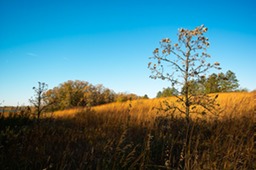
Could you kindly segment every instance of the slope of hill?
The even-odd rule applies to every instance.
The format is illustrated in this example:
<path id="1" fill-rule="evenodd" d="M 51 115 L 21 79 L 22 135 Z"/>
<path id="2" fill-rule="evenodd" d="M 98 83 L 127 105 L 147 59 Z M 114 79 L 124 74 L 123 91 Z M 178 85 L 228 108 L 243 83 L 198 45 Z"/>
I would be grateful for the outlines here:
<path id="1" fill-rule="evenodd" d="M 255 141 L 255 93 L 224 93 L 219 95 L 218 101 L 221 105 L 222 114 L 213 121 L 206 121 L 203 119 L 194 119 L 188 127 L 185 120 L 175 115 L 166 117 L 166 113 L 158 109 L 162 100 L 166 100 L 175 101 L 174 98 L 156 99 L 148 100 L 139 100 L 121 103 L 114 103 L 91 108 L 66 110 L 53 113 L 53 117 L 49 117 L 43 118 L 39 121 L 35 121 L 31 118 L 18 115 L 19 116 L 0 117 L 0 169 L 189 169 L 193 170 L 208 169 L 256 169 L 255 151 L 254 147 Z"/>
<path id="2" fill-rule="evenodd" d="M 123 116 L 129 113 L 131 117 L 141 120 L 149 120 L 158 116 L 164 116 L 167 114 L 160 108 L 166 108 L 162 101 L 167 101 L 170 103 L 177 101 L 175 97 L 171 97 L 167 98 L 147 99 L 142 99 L 124 102 L 119 102 L 102 105 L 91 108 L 94 111 L 99 114 L 108 114 L 112 116 L 114 115 L 119 116 Z M 250 113 L 251 115 L 255 108 L 255 103 L 256 93 L 250 92 L 252 93 L 244 92 L 233 92 L 231 93 L 219 93 L 217 101 L 220 105 L 219 109 L 220 113 L 220 118 L 228 117 L 233 116 L 231 117 L 244 116 Z M 58 117 L 61 116 L 73 116 L 77 113 L 87 109 L 81 108 L 73 109 L 54 112 L 53 115 Z M 180 114 L 176 112 L 177 116 Z M 214 95 L 216 94 L 211 94 Z"/>

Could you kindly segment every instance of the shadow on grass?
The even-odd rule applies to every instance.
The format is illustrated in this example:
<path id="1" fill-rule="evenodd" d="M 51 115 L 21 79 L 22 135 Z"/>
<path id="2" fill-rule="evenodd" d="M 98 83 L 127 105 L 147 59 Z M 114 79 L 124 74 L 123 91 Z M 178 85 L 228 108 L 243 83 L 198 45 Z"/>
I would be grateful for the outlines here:
<path id="1" fill-rule="evenodd" d="M 97 114 L 93 111 L 89 110 L 84 112 L 78 113 L 74 118 L 43 118 L 38 122 L 27 116 L 12 116 L 0 118 L 0 169 L 109 169 L 252 169 L 256 168 L 255 162 L 255 156 L 253 156 L 255 125 L 252 118 L 246 117 L 239 119 L 230 119 L 221 121 L 209 122 L 199 120 L 192 122 L 188 132 L 185 119 L 179 118 L 159 117 L 155 120 L 154 125 L 150 127 L 128 123 L 125 117 L 118 121 L 115 117 L 109 118 Z"/>

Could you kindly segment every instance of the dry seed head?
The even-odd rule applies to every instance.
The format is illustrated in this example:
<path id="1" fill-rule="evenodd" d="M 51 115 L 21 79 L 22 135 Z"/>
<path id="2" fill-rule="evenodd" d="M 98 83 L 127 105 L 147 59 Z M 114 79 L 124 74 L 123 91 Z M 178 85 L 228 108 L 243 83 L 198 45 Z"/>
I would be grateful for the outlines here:
<path id="1" fill-rule="evenodd" d="M 169 43 L 170 41 L 170 39 L 168 38 L 164 38 L 164 40 L 163 38 L 161 42 L 165 43 Z"/>
<path id="2" fill-rule="evenodd" d="M 159 49 L 157 47 L 154 51 L 154 53 L 158 53 L 159 51 Z"/>
<path id="3" fill-rule="evenodd" d="M 219 66 L 221 64 L 219 62 L 215 62 L 214 64 L 215 66 Z"/>
<path id="4" fill-rule="evenodd" d="M 207 32 L 208 28 L 206 27 L 204 27 L 203 30 L 203 32 Z"/>

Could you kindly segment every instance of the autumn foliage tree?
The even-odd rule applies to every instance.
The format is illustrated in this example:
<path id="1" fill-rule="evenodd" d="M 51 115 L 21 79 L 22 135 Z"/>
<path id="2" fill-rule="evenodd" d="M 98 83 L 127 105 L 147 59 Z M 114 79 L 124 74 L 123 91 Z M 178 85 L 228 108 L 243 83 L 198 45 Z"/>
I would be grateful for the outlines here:
<path id="1" fill-rule="evenodd" d="M 155 49 L 153 53 L 153 57 L 149 57 L 154 61 L 148 64 L 148 66 L 151 71 L 151 79 L 157 79 L 166 80 L 170 82 L 170 87 L 179 92 L 176 94 L 177 102 L 181 104 L 181 107 L 174 103 L 169 108 L 180 112 L 185 115 L 187 122 L 189 122 L 191 113 L 197 113 L 196 108 L 201 107 L 201 113 L 206 113 L 206 111 L 212 112 L 215 107 L 215 100 L 217 96 L 213 98 L 206 94 L 202 94 L 192 90 L 192 87 L 190 83 L 206 76 L 207 71 L 212 68 L 221 69 L 218 62 L 213 63 L 213 64 L 207 61 L 211 56 L 207 53 L 207 49 L 210 44 L 208 39 L 204 35 L 208 29 L 203 25 L 192 30 L 181 28 L 178 33 L 178 42 L 174 43 L 168 38 L 165 38 L 160 41 L 160 47 Z M 185 94 L 181 95 L 182 87 L 184 87 L 184 93 Z"/>
<path id="2" fill-rule="evenodd" d="M 76 80 L 74 81 L 70 80 L 63 83 L 62 83 L 58 86 L 45 92 L 46 97 L 46 103 L 55 103 L 48 107 L 48 111 L 53 111 L 67 109 L 77 107 L 89 107 L 104 104 L 113 102 L 118 101 L 122 102 L 139 98 L 138 96 L 133 94 L 119 93 L 116 94 L 112 89 L 107 88 L 100 84 L 96 85 L 93 85 L 85 81 Z"/>
<path id="3" fill-rule="evenodd" d="M 93 106 L 106 103 L 113 102 L 114 100 L 114 92 L 107 88 L 106 88 L 102 85 L 98 85 L 94 86 L 91 84 L 85 81 L 76 80 L 74 81 L 70 80 L 60 84 L 58 87 L 54 87 L 54 88 L 47 91 L 46 94 L 48 102 L 54 102 L 56 103 L 49 108 L 49 109 L 54 111 L 55 110 L 59 110 L 77 107 Z"/>

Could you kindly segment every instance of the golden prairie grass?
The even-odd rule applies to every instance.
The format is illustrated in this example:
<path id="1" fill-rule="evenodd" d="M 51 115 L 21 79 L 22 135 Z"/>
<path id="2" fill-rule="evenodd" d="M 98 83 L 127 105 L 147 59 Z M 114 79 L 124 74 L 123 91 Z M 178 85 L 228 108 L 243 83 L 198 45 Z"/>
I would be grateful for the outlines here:
<path id="1" fill-rule="evenodd" d="M 161 103 L 164 107 L 163 101 L 168 101 L 168 103 L 176 103 L 176 97 L 167 97 L 169 98 L 149 99 L 142 99 L 124 102 L 119 102 L 96 106 L 92 108 L 96 113 L 101 115 L 108 114 L 108 116 L 115 116 L 119 117 L 121 116 L 125 116 L 129 113 L 130 118 L 137 122 L 154 120 L 158 116 L 165 116 L 167 112 L 159 111 L 158 108 L 161 108 Z M 219 111 L 220 113 L 219 117 L 221 118 L 236 117 L 247 116 L 247 114 L 252 114 L 255 109 L 255 103 L 256 93 L 250 92 L 252 93 L 244 92 L 232 92 L 228 93 L 219 93 L 217 101 L 220 105 Z M 73 116 L 78 113 L 87 109 L 85 108 L 78 108 L 74 109 L 70 109 L 61 111 L 57 111 L 53 113 L 54 117 Z M 176 116 L 180 115 L 177 111 Z M 216 95 L 215 93 L 210 95 Z"/>
<path id="2" fill-rule="evenodd" d="M 52 113 L 47 113 L 46 117 L 47 116 L 48 116 L 50 115 L 56 118 L 63 117 L 74 117 L 76 113 L 78 113 L 84 110 L 83 108 L 72 108 L 74 109 L 69 109 L 56 111 Z"/>
<path id="3" fill-rule="evenodd" d="M 253 114 L 254 110 L 255 112 L 256 100 L 256 93 L 254 92 L 249 93 L 247 92 L 234 92 L 232 93 L 222 93 L 219 95 L 218 102 L 219 102 L 221 107 L 223 110 L 223 114 L 224 118 L 226 116 L 230 117 L 230 116 L 234 117 L 247 116 L 247 114 Z"/>
<path id="4" fill-rule="evenodd" d="M 51 117 L 44 117 L 39 121 L 26 117 L 16 116 L 10 117 L 0 117 L 0 169 L 154 169 L 186 169 L 190 170 L 211 169 L 256 169 L 255 146 L 255 121 L 253 120 L 255 112 L 255 101 L 256 93 L 223 93 L 219 95 L 218 101 L 221 105 L 221 115 L 219 120 L 210 122 L 199 119 L 191 122 L 191 126 L 186 126 L 186 120 L 179 117 L 166 117 L 166 113 L 157 109 L 162 101 L 167 100 L 175 102 L 175 98 L 151 99 L 138 100 L 121 103 L 115 103 L 89 108 L 79 108 L 55 112 Z"/>

